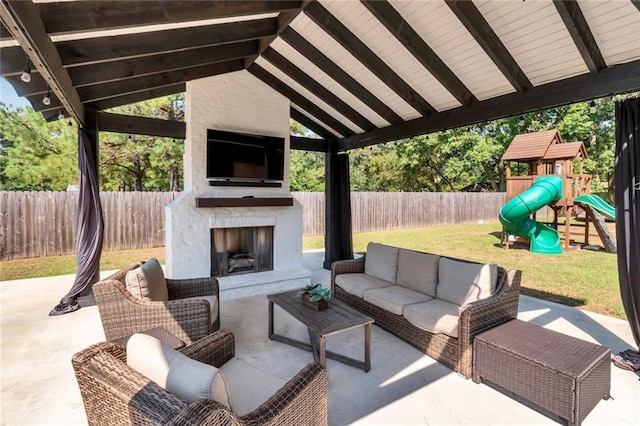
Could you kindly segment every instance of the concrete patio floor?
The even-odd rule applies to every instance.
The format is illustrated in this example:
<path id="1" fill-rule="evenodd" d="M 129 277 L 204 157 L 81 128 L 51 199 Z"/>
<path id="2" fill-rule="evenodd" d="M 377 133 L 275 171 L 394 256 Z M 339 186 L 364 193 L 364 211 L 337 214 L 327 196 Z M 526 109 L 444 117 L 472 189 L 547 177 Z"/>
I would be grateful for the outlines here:
<path id="1" fill-rule="evenodd" d="M 332 425 L 360 424 L 377 425 L 402 424 L 558 424 L 545 416 L 489 387 L 467 380 L 380 328 L 372 327 L 372 368 L 369 373 L 329 360 L 327 364 L 329 379 L 329 420 Z M 1 392 L 1 425 L 66 425 L 87 423 L 70 359 L 75 352 L 104 339 L 97 308 L 88 307 L 62 317 L 48 317 L 48 312 L 73 283 L 73 275 L 0 282 Z M 221 326 L 235 333 L 236 341 L 236 357 L 233 361 L 234 376 L 227 380 L 250 380 L 256 394 L 246 398 L 245 405 L 235 409 L 248 410 L 252 401 L 263 401 L 312 359 L 311 353 L 267 339 L 267 301 L 264 295 L 222 302 L 221 307 Z M 519 319 L 609 347 L 613 353 L 632 347 L 633 339 L 628 324 L 624 321 L 528 297 L 521 296 Z M 640 382 L 637 374 L 619 369 L 612 365 L 611 399 L 601 401 L 584 421 L 584 425 L 640 425 Z M 358 329 L 328 338 L 328 349 L 358 358 L 362 357 L 363 333 Z M 276 307 L 276 332 L 300 339 L 308 338 L 305 327 Z M 312 272 L 312 281 L 329 285 L 330 273 L 322 268 L 323 252 L 304 252 L 305 267 Z"/>

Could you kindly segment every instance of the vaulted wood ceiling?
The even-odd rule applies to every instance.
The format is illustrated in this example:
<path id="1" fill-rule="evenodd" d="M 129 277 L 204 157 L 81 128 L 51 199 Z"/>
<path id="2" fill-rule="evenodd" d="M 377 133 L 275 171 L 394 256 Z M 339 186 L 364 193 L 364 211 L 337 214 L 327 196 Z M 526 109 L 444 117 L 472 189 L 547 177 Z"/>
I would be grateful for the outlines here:
<path id="1" fill-rule="evenodd" d="M 329 139 L 343 150 L 614 94 L 640 89 L 640 0 L 515 1 L 491 0 L 373 1 L 72 1 L 68 2 L 0 0 L 0 74 L 45 117 L 55 119 L 61 111 L 82 122 L 84 106 L 100 110 L 184 91 L 187 81 L 225 73 L 247 71 L 291 100 L 291 116 L 325 141 L 296 141 L 300 148 L 324 150 Z M 28 60 L 32 78 L 28 84 L 19 78 Z M 42 99 L 49 89 L 52 93 L 51 105 L 43 105 Z"/>

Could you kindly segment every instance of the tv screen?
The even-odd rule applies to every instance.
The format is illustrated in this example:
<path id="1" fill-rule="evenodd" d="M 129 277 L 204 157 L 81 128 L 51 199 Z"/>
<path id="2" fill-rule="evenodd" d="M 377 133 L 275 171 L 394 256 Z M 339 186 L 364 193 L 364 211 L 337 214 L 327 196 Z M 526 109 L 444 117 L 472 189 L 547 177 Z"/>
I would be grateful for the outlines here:
<path id="1" fill-rule="evenodd" d="M 214 130 L 207 130 L 207 178 L 212 179 L 278 180 L 283 180 L 284 162 L 284 138 L 246 134 Z"/>

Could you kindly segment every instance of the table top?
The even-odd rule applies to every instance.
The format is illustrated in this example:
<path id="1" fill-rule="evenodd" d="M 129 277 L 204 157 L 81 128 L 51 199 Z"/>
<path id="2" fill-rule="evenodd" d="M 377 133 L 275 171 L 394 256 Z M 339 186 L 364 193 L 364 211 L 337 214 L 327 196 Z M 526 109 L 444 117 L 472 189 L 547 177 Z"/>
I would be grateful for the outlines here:
<path id="1" fill-rule="evenodd" d="M 297 290 L 267 295 L 268 300 L 274 303 L 293 316 L 318 335 L 325 336 L 339 332 L 373 323 L 373 319 L 367 316 L 337 300 L 331 299 L 328 304 L 328 309 L 321 311 L 317 311 L 310 307 L 304 305 L 301 299 L 297 297 Z"/>

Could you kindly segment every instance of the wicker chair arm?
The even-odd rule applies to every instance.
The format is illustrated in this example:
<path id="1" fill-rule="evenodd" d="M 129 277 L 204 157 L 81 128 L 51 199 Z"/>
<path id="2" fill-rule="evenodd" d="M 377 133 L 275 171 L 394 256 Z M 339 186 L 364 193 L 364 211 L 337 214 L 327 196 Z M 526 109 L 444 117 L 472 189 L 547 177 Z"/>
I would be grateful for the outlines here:
<path id="1" fill-rule="evenodd" d="M 353 259 L 333 262 L 331 266 L 331 284 L 332 292 L 336 293 L 335 292 L 335 280 L 336 276 L 340 274 L 353 273 L 363 273 L 365 270 L 365 254 L 363 256 L 357 259 Z"/>
<path id="2" fill-rule="evenodd" d="M 249 425 L 254 426 L 261 425 L 296 426 L 300 425 L 319 426 L 328 424 L 327 398 L 328 394 L 328 383 L 326 370 L 318 364 L 313 363 L 308 365 L 289 381 L 275 394 L 255 410 L 243 416 L 239 417 L 217 402 L 206 400 L 200 400 L 190 404 L 179 413 L 168 425 L 176 425 L 195 424 L 202 425 Z"/>
<path id="3" fill-rule="evenodd" d="M 234 357 L 235 353 L 235 344 L 233 334 L 227 330 L 219 330 L 191 344 L 180 350 L 180 352 L 195 360 L 209 364 L 219 368 L 230 359 Z"/>
<path id="4" fill-rule="evenodd" d="M 214 295 L 219 296 L 219 287 L 217 279 L 214 277 L 202 277 L 204 278 L 184 279 L 166 279 L 167 287 L 170 300 L 180 299 L 189 297 L 208 296 Z"/>

